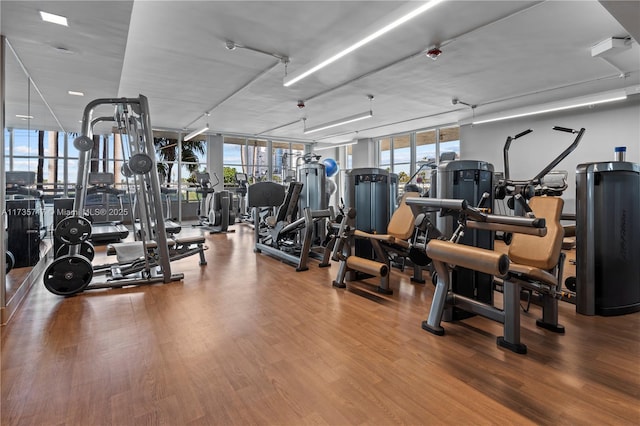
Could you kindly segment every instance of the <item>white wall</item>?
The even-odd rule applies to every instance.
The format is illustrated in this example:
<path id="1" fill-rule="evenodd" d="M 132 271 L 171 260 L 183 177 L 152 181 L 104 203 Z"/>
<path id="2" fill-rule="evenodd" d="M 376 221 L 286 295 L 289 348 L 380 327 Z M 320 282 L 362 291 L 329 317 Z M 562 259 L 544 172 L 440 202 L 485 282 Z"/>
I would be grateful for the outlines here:
<path id="1" fill-rule="evenodd" d="M 614 146 L 627 146 L 626 161 L 640 163 L 640 96 L 634 96 L 626 101 L 572 111 L 559 112 L 483 124 L 460 126 L 461 159 L 486 161 L 493 164 L 495 171 L 503 171 L 503 147 L 508 136 L 513 136 L 529 128 L 535 131 L 511 143 L 509 154 L 511 179 L 531 179 L 573 142 L 575 135 L 551 129 L 554 125 L 578 130 L 584 126 L 586 131 L 578 147 L 554 169 L 569 171 L 568 181 L 569 187 L 563 196 L 565 200 L 565 212 L 575 212 L 575 174 L 576 166 L 582 163 L 612 161 L 614 157 Z"/>
<path id="2" fill-rule="evenodd" d="M 355 145 L 352 145 L 352 168 L 357 168 L 374 167 L 376 163 L 377 147 L 373 139 L 366 138 L 368 139 L 359 139 Z"/>

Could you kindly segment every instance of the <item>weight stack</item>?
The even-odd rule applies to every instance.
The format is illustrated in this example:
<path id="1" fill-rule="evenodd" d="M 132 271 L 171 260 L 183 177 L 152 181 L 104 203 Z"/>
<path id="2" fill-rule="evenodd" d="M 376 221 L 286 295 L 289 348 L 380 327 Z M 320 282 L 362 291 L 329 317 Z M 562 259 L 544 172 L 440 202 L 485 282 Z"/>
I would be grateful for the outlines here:
<path id="1" fill-rule="evenodd" d="M 581 163 L 576 170 L 576 310 L 579 314 L 607 316 L 619 315 L 640 311 L 640 165 L 628 162 Z"/>
<path id="2" fill-rule="evenodd" d="M 350 208 L 356 209 L 355 227 L 359 230 L 370 233 L 385 234 L 391 217 L 390 210 L 391 203 L 390 198 L 390 183 L 389 174 L 386 170 L 373 168 L 359 168 L 346 171 L 345 202 L 346 212 Z M 375 256 L 370 242 L 363 239 L 355 239 L 355 256 L 373 260 Z"/>
<path id="3" fill-rule="evenodd" d="M 436 172 L 435 193 L 433 189 L 433 180 L 429 195 L 434 198 L 455 199 L 465 199 L 470 206 L 478 206 L 485 192 L 489 193 L 489 199 L 483 203 L 483 207 L 493 210 L 494 199 L 493 182 L 494 169 L 492 164 L 483 161 L 465 160 L 457 160 L 441 163 L 438 167 Z M 451 281 L 453 292 L 489 304 L 493 304 L 493 276 L 464 268 L 456 268 L 452 273 Z M 490 231 L 466 229 L 464 235 L 459 242 L 466 245 L 492 250 L 494 246 L 494 233 Z M 437 215 L 436 227 L 449 239 L 457 227 L 457 219 L 451 216 L 443 216 Z M 455 309 L 444 314 L 443 320 L 448 321 L 463 319 L 474 315 L 467 312 Z"/>
<path id="4" fill-rule="evenodd" d="M 8 232 L 8 243 L 7 248 L 13 255 L 15 259 L 14 267 L 18 268 L 36 265 L 40 258 L 41 227 L 42 211 L 40 208 L 40 200 L 34 199 L 19 199 L 17 200 L 6 200 L 6 205 Z"/>

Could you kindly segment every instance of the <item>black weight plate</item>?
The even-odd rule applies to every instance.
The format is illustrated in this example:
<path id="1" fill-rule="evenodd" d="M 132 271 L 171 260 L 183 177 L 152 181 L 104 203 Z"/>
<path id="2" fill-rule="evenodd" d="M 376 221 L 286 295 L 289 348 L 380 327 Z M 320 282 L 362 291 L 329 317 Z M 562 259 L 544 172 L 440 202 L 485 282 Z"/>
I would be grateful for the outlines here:
<path id="1" fill-rule="evenodd" d="M 80 250 L 78 254 L 86 258 L 90 261 L 94 260 L 95 252 L 94 247 L 91 243 L 87 241 L 83 241 L 80 246 Z M 66 244 L 62 244 L 59 248 L 55 254 L 55 257 L 58 258 L 64 256 L 69 255 L 70 251 L 70 245 Z"/>
<path id="2" fill-rule="evenodd" d="M 575 292 L 577 287 L 577 283 L 575 275 L 570 277 L 568 277 L 565 281 L 565 287 L 570 291 Z"/>
<path id="3" fill-rule="evenodd" d="M 57 295 L 67 296 L 82 292 L 91 281 L 93 274 L 93 270 L 90 262 L 85 258 L 81 256 L 63 256 L 53 261 L 45 271 L 43 281 L 46 288 L 51 292 Z"/>
<path id="4" fill-rule="evenodd" d="M 89 220 L 83 217 L 77 216 L 69 216 L 59 222 L 54 231 L 54 235 L 62 240 L 65 244 L 78 244 L 88 239 L 91 235 L 91 224 Z"/>

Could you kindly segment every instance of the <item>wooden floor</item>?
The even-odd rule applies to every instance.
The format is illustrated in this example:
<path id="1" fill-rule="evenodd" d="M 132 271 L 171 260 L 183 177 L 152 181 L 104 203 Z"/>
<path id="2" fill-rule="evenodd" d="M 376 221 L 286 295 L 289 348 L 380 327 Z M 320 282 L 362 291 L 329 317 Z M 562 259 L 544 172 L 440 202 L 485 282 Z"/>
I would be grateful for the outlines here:
<path id="1" fill-rule="evenodd" d="M 537 307 L 522 315 L 522 339 L 529 349 L 528 355 L 517 355 L 496 346 L 496 336 L 501 335 L 501 325 L 476 317 L 462 323 L 445 324 L 446 334 L 442 338 L 423 331 L 419 324 L 427 317 L 434 286 L 411 285 L 408 276 L 394 271 L 392 279 L 393 296 L 376 295 L 367 284 L 353 284 L 348 291 L 331 288 L 338 265 L 322 269 L 315 263 L 304 273 L 267 256 L 252 253 L 252 230 L 236 224 L 237 233 L 208 236 L 207 267 L 198 267 L 196 256 L 173 263 L 174 270 L 186 274 L 183 282 L 145 287 L 89 292 L 70 298 L 57 297 L 37 284 L 17 314 L 2 330 L 1 425 L 195 425 L 258 424 L 289 425 L 316 424 L 342 425 L 359 424 L 391 425 L 400 424 L 640 424 L 640 313 L 616 317 L 589 317 L 577 315 L 573 305 L 561 303 L 561 321 L 567 328 L 564 336 L 536 328 Z"/>

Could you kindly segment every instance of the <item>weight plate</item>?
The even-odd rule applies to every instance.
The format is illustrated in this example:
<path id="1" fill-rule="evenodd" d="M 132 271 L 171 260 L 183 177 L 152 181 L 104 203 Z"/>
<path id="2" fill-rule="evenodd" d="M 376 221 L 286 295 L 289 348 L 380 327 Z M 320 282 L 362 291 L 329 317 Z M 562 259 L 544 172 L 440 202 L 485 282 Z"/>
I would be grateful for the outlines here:
<path id="1" fill-rule="evenodd" d="M 82 135 L 84 136 L 79 136 L 74 139 L 73 144 L 74 146 L 78 151 L 85 152 L 90 150 L 93 149 L 94 143 L 92 139 L 87 136 Z"/>
<path id="2" fill-rule="evenodd" d="M 575 292 L 577 287 L 577 281 L 575 276 L 570 276 L 572 277 L 568 277 L 565 281 L 565 287 L 570 291 Z"/>
<path id="3" fill-rule="evenodd" d="M 134 173 L 139 174 L 145 174 L 150 172 L 153 166 L 153 159 L 148 155 L 144 153 L 138 153 L 130 157 L 129 163 L 129 167 Z"/>
<path id="4" fill-rule="evenodd" d="M 86 258 L 90 261 L 94 260 L 95 254 L 94 246 L 90 242 L 86 241 L 82 241 L 80 245 L 80 249 L 78 254 Z M 62 244 L 59 248 L 55 254 L 55 257 L 58 258 L 64 256 L 69 255 L 70 251 L 70 245 L 66 244 Z"/>
<path id="5" fill-rule="evenodd" d="M 77 216 L 69 216 L 59 222 L 54 231 L 54 235 L 62 240 L 65 244 L 78 244 L 88 239 L 91 235 L 91 224 L 89 220 L 83 217 Z"/>
<path id="6" fill-rule="evenodd" d="M 93 275 L 93 271 L 90 261 L 81 256 L 63 256 L 53 261 L 45 271 L 43 281 L 46 288 L 51 292 L 57 295 L 66 296 L 72 295 L 83 291 L 91 281 Z"/>

